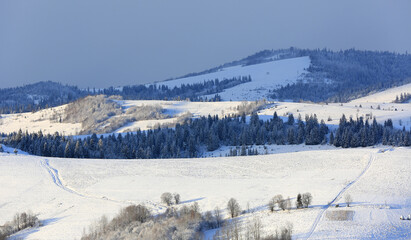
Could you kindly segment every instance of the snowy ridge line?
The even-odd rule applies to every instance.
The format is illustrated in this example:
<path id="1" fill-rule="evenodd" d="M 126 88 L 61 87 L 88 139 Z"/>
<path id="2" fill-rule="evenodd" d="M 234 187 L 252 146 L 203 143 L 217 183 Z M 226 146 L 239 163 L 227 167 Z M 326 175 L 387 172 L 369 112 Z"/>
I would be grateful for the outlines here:
<path id="1" fill-rule="evenodd" d="M 110 199 L 106 197 L 102 197 L 100 198 L 95 196 L 87 195 L 78 192 L 62 184 L 61 178 L 59 177 L 58 170 L 50 166 L 49 161 L 48 159 L 41 159 L 40 164 L 47 171 L 51 177 L 54 184 L 58 187 L 70 193 L 80 196 L 80 197 L 97 199 L 102 200 L 109 201 L 117 203 L 121 203 L 132 204 L 129 202 L 127 202 Z"/>
<path id="2" fill-rule="evenodd" d="M 365 174 L 372 164 L 376 157 L 372 152 L 371 154 L 368 163 L 361 173 L 357 176 L 357 178 L 352 181 L 343 188 L 332 201 L 327 204 L 328 205 L 323 206 L 321 210 L 317 216 L 313 224 L 310 229 L 310 230 L 306 235 L 305 240 L 308 240 L 312 235 L 322 218 L 326 210 L 333 204 L 338 201 L 347 190 L 353 185 Z"/>

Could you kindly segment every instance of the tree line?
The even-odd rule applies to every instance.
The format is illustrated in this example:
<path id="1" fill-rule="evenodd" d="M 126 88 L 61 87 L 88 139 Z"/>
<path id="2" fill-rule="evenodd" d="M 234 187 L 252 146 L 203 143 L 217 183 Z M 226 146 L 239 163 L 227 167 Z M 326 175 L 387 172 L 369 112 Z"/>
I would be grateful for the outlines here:
<path id="1" fill-rule="evenodd" d="M 19 131 L 7 135 L 3 134 L 1 142 L 6 145 L 23 150 L 31 154 L 50 157 L 79 158 L 137 159 L 163 158 L 186 158 L 199 157 L 204 150 L 213 151 L 222 146 L 234 146 L 244 148 L 244 146 L 274 144 L 280 145 L 293 144 L 319 145 L 328 143 L 336 146 L 345 148 L 370 146 L 381 143 L 385 145 L 404 146 L 410 146 L 410 131 L 394 129 L 390 118 L 382 125 L 373 120 L 371 124 L 361 118 L 347 120 L 343 114 L 338 128 L 329 134 L 329 130 L 323 120 L 319 123 L 316 115 L 306 116 L 304 122 L 300 115 L 296 121 L 291 113 L 285 122 L 275 112 L 272 118 L 265 121 L 260 120 L 258 114 L 253 113 L 248 121 L 245 114 L 237 117 L 226 117 L 210 116 L 187 120 L 182 124 L 178 124 L 173 128 L 160 128 L 144 131 L 138 131 L 134 133 L 103 135 L 99 137 L 95 134 L 85 137 L 69 137 L 63 136 L 58 133 L 53 134 L 31 133 Z M 249 151 L 253 156 L 255 152 Z M 235 155 L 247 155 L 241 153 Z"/>

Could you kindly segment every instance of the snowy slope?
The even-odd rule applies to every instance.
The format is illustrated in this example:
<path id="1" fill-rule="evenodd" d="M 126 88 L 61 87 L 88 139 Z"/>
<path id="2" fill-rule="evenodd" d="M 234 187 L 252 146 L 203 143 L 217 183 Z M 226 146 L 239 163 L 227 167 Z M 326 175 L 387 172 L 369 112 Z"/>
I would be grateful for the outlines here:
<path id="1" fill-rule="evenodd" d="M 268 62 L 254 65 L 244 66 L 237 66 L 224 68 L 219 71 L 212 73 L 196 76 L 161 82 L 157 83 L 171 87 L 180 86 L 183 84 L 187 84 L 200 83 L 206 80 L 213 80 L 217 78 L 221 80 L 230 78 L 250 75 L 253 81 L 238 85 L 232 88 L 227 89 L 223 92 L 219 94 L 223 100 L 229 100 L 238 101 L 247 100 L 251 101 L 266 98 L 269 91 L 286 85 L 294 83 L 301 78 L 303 74 L 307 73 L 306 69 L 310 66 L 310 59 L 307 55 L 306 57 L 301 57 Z"/>
<path id="2" fill-rule="evenodd" d="M 259 113 L 263 118 L 272 118 L 274 112 L 276 111 L 279 116 L 287 116 L 292 113 L 296 119 L 300 114 L 304 121 L 306 115 L 316 114 L 319 121 L 324 120 L 326 124 L 330 125 L 331 127 L 338 126 L 339 120 L 344 113 L 347 118 L 352 117 L 354 118 L 361 117 L 367 120 L 367 116 L 372 118 L 369 120 L 371 123 L 374 116 L 378 122 L 383 124 L 387 119 L 392 119 L 394 127 L 401 129 L 405 126 L 408 130 L 411 126 L 411 104 L 377 103 L 346 103 L 342 104 L 336 103 L 324 104 L 304 103 L 277 102 L 274 107 L 264 110 Z M 379 105 L 381 109 L 377 109 Z"/>
<path id="3" fill-rule="evenodd" d="M 327 147 L 303 148 L 299 146 L 293 146 L 295 152 L 245 157 L 188 159 L 108 160 L 43 158 L 33 156 L 0 154 L 0 182 L 2 186 L 0 193 L 0 224 L 11 219 L 15 211 L 25 211 L 29 209 L 39 214 L 39 218 L 44 221 L 44 226 L 14 237 L 30 239 L 79 239 L 84 228 L 105 213 L 110 219 L 121 207 L 131 203 L 143 203 L 155 213 L 163 212 L 166 207 L 159 202 L 160 194 L 167 191 L 181 193 L 183 205 L 198 202 L 203 212 L 218 206 L 223 210 L 229 198 L 235 197 L 244 209 L 248 202 L 253 213 L 245 214 L 240 220 L 244 223 L 256 216 L 262 218 L 264 234 L 270 234 L 287 222 L 293 223 L 295 236 L 299 239 L 322 239 L 326 238 L 373 239 L 377 236 L 394 239 L 409 239 L 411 235 L 410 222 L 400 221 L 399 216 L 411 213 L 411 183 L 409 158 L 411 148 L 396 148 L 383 153 L 377 148 L 339 149 Z M 271 213 L 265 208 L 268 200 L 276 194 L 294 198 L 298 193 L 309 192 L 313 195 L 313 208 Z M 327 212 L 336 210 L 334 205 L 327 207 L 329 202 L 339 203 L 345 193 L 351 194 L 354 200 L 353 207 L 348 208 L 355 213 L 352 221 L 332 221 L 326 218 Z M 214 231 L 208 231 L 206 236 L 211 236 Z"/>
<path id="4" fill-rule="evenodd" d="M 377 121 L 382 123 L 389 118 L 393 120 L 394 127 L 399 128 L 406 127 L 408 130 L 411 126 L 411 104 L 377 103 L 372 102 L 358 103 L 347 103 L 341 104 L 333 103 L 329 105 L 310 103 L 275 102 L 274 106 L 258 112 L 262 119 L 272 118 L 274 111 L 280 116 L 287 116 L 292 113 L 296 118 L 300 114 L 304 120 L 305 115 L 316 114 L 319 120 L 324 120 L 327 124 L 337 126 L 343 113 L 348 117 L 352 116 L 355 120 L 358 117 L 376 117 Z M 146 130 L 154 127 L 158 124 L 164 124 L 176 122 L 181 115 L 188 112 L 192 113 L 194 117 L 213 115 L 219 115 L 220 117 L 236 113 L 236 108 L 241 102 L 201 102 L 146 100 L 129 101 L 117 101 L 125 110 L 131 106 L 152 105 L 158 105 L 162 106 L 166 114 L 170 115 L 170 118 L 157 120 L 148 120 L 132 122 L 114 131 L 118 133 L 136 131 L 137 129 Z M 1 132 L 9 133 L 21 130 L 31 132 L 36 132 L 41 131 L 52 134 L 57 131 L 65 135 L 76 135 L 82 128 L 80 123 L 73 124 L 67 123 L 61 123 L 52 117 L 61 112 L 65 105 L 60 107 L 43 110 L 35 113 L 9 114 L 4 114 L 0 120 L 0 124 Z M 327 121 L 330 117 L 331 121 Z"/>
<path id="5" fill-rule="evenodd" d="M 144 100 L 131 101 L 118 101 L 120 105 L 124 108 L 124 111 L 131 106 L 152 105 L 160 105 L 165 110 L 165 114 L 170 115 L 170 118 L 157 120 L 148 120 L 132 122 L 116 130 L 115 132 L 119 132 L 136 131 L 137 129 L 146 130 L 153 127 L 157 124 L 171 123 L 176 122 L 178 117 L 187 112 L 192 113 L 194 117 L 213 115 L 225 116 L 236 112 L 236 107 L 242 103 L 240 102 L 216 102 L 212 103 L 206 102 L 169 101 Z M 82 129 L 81 123 L 77 123 L 73 124 L 69 123 L 62 123 L 58 121 L 58 116 L 63 115 L 62 112 L 67 105 L 57 107 L 38 111 L 34 113 L 8 114 L 1 115 L 0 122 L 0 132 L 8 133 L 17 132 L 21 128 L 23 132 L 28 131 L 29 133 L 41 131 L 46 134 L 49 133 L 53 135 L 56 131 L 64 135 L 77 135 Z"/>
<path id="6" fill-rule="evenodd" d="M 350 102 L 353 103 L 391 103 L 395 100 L 398 95 L 398 97 L 403 93 L 411 93 L 411 84 L 407 84 L 405 85 L 388 89 L 384 91 L 372 94 L 368 96 L 356 99 Z"/>

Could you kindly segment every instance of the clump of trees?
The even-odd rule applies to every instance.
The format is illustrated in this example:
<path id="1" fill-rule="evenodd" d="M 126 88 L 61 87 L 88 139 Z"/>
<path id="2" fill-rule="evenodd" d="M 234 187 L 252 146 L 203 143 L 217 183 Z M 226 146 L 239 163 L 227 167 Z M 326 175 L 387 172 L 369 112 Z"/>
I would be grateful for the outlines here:
<path id="1" fill-rule="evenodd" d="M 172 194 L 170 192 L 166 192 L 161 195 L 161 202 L 165 203 L 168 206 L 170 206 L 174 204 L 179 204 L 181 200 L 180 194 L 176 193 Z"/>
<path id="2" fill-rule="evenodd" d="M 282 195 L 278 194 L 269 200 L 268 205 L 268 209 L 272 212 L 274 212 L 276 208 L 283 210 L 291 210 L 292 206 L 291 200 L 289 196 L 287 199 L 284 199 Z M 302 194 L 298 193 L 295 204 L 296 208 L 308 208 L 308 207 L 312 202 L 312 196 L 309 192 Z"/>
<path id="3" fill-rule="evenodd" d="M 15 214 L 12 221 L 8 222 L 2 226 L 0 228 L 0 240 L 6 239 L 9 236 L 17 232 L 27 228 L 33 227 L 40 226 L 41 223 L 36 215 L 28 211 L 29 212 L 17 213 Z"/>
<path id="4" fill-rule="evenodd" d="M 411 93 L 401 93 L 399 97 L 397 94 L 395 101 L 394 99 L 394 103 L 403 103 L 407 102 L 411 100 Z"/>
<path id="5" fill-rule="evenodd" d="M 203 216 L 197 201 L 190 206 L 184 205 L 179 209 L 170 206 L 164 213 L 156 216 L 151 215 L 149 210 L 145 207 L 141 205 L 131 205 L 121 210 L 119 214 L 109 221 L 104 216 L 94 224 L 90 226 L 88 233 L 84 233 L 81 239 L 84 240 L 111 239 L 202 239 L 202 230 L 205 230 L 222 226 L 223 222 L 218 208 L 215 212 L 208 212 Z"/>

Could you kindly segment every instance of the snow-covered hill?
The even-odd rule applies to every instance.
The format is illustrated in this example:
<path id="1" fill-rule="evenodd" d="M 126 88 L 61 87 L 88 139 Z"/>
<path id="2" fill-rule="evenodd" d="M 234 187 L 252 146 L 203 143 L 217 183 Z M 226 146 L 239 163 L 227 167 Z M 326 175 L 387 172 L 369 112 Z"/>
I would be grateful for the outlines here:
<path id="1" fill-rule="evenodd" d="M 221 80 L 236 77 L 247 76 L 251 76 L 252 81 L 227 89 L 219 94 L 223 100 L 241 101 L 245 100 L 252 101 L 265 98 L 269 99 L 268 95 L 270 90 L 273 90 L 285 85 L 294 83 L 298 80 L 302 78 L 310 64 L 310 59 L 307 55 L 306 57 L 293 58 L 268 62 L 259 64 L 244 66 L 239 65 L 231 67 L 224 68 L 216 72 L 190 77 L 172 80 L 158 83 L 158 84 L 170 87 L 180 86 L 183 84 L 187 84 L 200 83 L 206 80 L 212 80 L 217 79 Z"/>
<path id="2" fill-rule="evenodd" d="M 243 157 L 188 159 L 105 160 L 97 159 L 60 159 L 0 153 L 0 180 L 2 187 L 0 194 L 0 223 L 10 220 L 17 211 L 33 210 L 43 222 L 44 226 L 17 234 L 11 239 L 79 239 L 83 230 L 103 214 L 110 218 L 116 214 L 120 208 L 132 203 L 144 203 L 154 214 L 164 212 L 166 208 L 160 201 L 160 195 L 164 192 L 178 192 L 182 197 L 182 205 L 188 205 L 198 201 L 202 212 L 219 207 L 224 210 L 228 200 L 232 197 L 236 198 L 244 210 L 248 202 L 252 211 L 241 216 L 240 223 L 245 224 L 256 216 L 261 217 L 264 235 L 273 234 L 275 229 L 290 221 L 294 227 L 294 236 L 298 239 L 322 239 L 326 238 L 339 239 L 374 239 L 378 237 L 385 239 L 407 239 L 411 237 L 410 222 L 398 220 L 400 215 L 408 215 L 411 211 L 411 182 L 409 158 L 411 152 L 410 148 L 398 148 L 390 149 L 378 148 L 340 149 L 318 146 L 293 146 L 293 152 L 266 155 Z M 272 196 L 279 194 L 294 199 L 297 193 L 310 192 L 313 196 L 313 205 L 310 209 L 270 212 L 265 206 Z M 338 210 L 348 210 L 354 212 L 353 218 L 345 221 L 334 221 L 329 213 Z M 354 199 L 352 207 L 346 209 L 343 198 L 348 192 Z M 206 231 L 206 237 L 213 236 L 214 230 Z M 342 208 L 334 208 L 338 202 Z"/>
<path id="3" fill-rule="evenodd" d="M 338 125 L 340 119 L 343 113 L 348 117 L 364 117 L 364 119 L 376 117 L 378 122 L 383 123 L 388 119 L 392 119 L 394 127 L 402 129 L 405 126 L 408 130 L 411 126 L 411 104 L 380 103 L 376 102 L 353 102 L 341 104 L 337 103 L 324 104 L 308 103 L 276 102 L 274 105 L 259 112 L 260 117 L 263 119 L 271 118 L 276 110 L 278 115 L 286 117 L 292 113 L 296 118 L 300 114 L 304 121 L 305 115 L 316 114 L 319 120 L 323 120 L 332 127 Z M 244 104 L 241 102 L 198 102 L 176 101 L 144 100 L 135 101 L 127 100 L 118 102 L 125 111 L 129 108 L 135 106 L 161 106 L 170 118 L 135 121 L 128 122 L 114 131 L 118 133 L 149 129 L 162 124 L 172 124 L 178 121 L 179 117 L 190 112 L 193 117 L 212 115 L 216 115 L 223 116 L 237 113 L 237 106 Z M 58 107 L 43 110 L 33 113 L 11 114 L 3 114 L 0 119 L 0 124 L 1 132 L 8 133 L 16 132 L 20 130 L 31 132 L 36 132 L 40 131 L 52 134 L 58 132 L 64 135 L 76 135 L 83 130 L 81 123 L 67 123 L 61 122 L 55 117 L 62 114 L 66 105 Z"/>
<path id="4" fill-rule="evenodd" d="M 405 85 L 388 89 L 387 90 L 372 94 L 365 97 L 359 98 L 352 101 L 350 102 L 353 103 L 391 103 L 395 101 L 397 96 L 398 98 L 402 94 L 407 93 L 411 93 L 411 84 L 407 84 Z"/>

